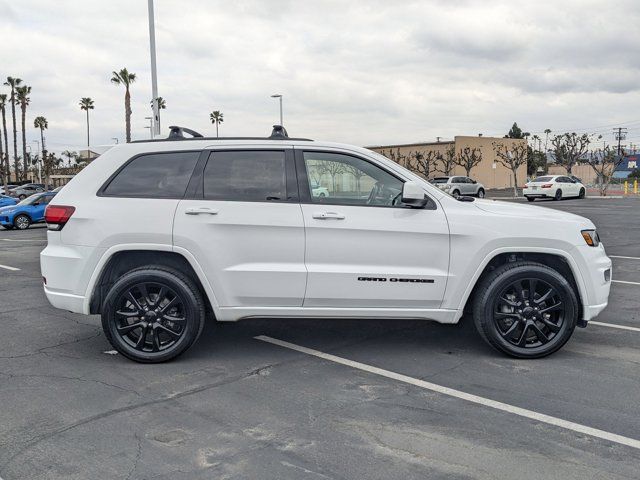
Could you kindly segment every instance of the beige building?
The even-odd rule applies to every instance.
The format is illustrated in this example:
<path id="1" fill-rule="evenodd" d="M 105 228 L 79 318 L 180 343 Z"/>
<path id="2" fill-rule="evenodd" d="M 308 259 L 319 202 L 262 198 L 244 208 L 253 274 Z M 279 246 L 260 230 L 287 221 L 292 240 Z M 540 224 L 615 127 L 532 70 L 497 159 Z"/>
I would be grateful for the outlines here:
<path id="1" fill-rule="evenodd" d="M 495 188 L 502 189 L 512 187 L 514 182 L 512 172 L 497 161 L 497 157 L 492 144 L 500 142 L 510 149 L 515 145 L 524 145 L 526 140 L 477 136 L 456 136 L 453 141 L 432 142 L 396 145 L 372 146 L 368 148 L 389 158 L 405 166 L 411 166 L 411 159 L 417 155 L 446 158 L 447 150 L 453 150 L 457 156 L 463 154 L 466 148 L 470 154 L 475 150 L 475 155 L 481 155 L 481 161 L 470 171 L 470 177 L 480 182 L 488 189 Z M 517 181 L 520 187 L 526 182 L 526 163 L 517 169 Z M 430 178 L 444 174 L 443 161 L 436 161 L 437 172 L 430 171 Z M 466 171 L 462 166 L 454 165 L 448 175 L 466 175 Z"/>

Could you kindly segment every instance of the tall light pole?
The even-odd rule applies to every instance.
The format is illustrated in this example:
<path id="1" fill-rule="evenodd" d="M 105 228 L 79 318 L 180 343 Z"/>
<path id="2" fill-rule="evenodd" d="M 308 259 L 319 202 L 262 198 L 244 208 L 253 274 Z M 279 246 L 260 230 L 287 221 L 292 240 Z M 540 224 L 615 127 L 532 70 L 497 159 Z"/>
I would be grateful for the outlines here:
<path id="1" fill-rule="evenodd" d="M 283 109 L 282 100 L 283 96 L 280 94 L 274 94 L 270 96 L 273 98 L 278 98 L 279 100 L 279 105 L 280 121 L 280 125 L 283 126 Z"/>
<path id="2" fill-rule="evenodd" d="M 38 163 L 37 162 L 38 172 L 38 179 L 39 183 L 42 183 L 42 177 L 41 170 L 42 162 L 45 160 L 42 158 L 41 157 Z M 38 140 L 32 140 L 32 143 L 37 143 L 38 147 L 38 152 L 41 152 L 40 147 L 40 141 Z M 43 148 L 44 150 L 44 146 L 43 144 Z"/>
<path id="3" fill-rule="evenodd" d="M 148 0 L 149 31 L 150 41 L 151 72 L 152 84 L 152 95 L 153 121 L 151 129 L 152 131 L 152 139 L 154 133 L 158 135 L 160 134 L 160 117 L 158 101 L 157 73 L 156 62 L 155 28 L 154 17 L 154 7 L 153 0 Z"/>

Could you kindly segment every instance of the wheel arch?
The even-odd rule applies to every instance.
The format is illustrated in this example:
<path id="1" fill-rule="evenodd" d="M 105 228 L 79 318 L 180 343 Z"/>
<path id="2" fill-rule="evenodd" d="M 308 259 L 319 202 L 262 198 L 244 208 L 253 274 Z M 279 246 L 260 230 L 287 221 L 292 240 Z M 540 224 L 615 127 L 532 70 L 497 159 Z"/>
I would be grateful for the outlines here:
<path id="1" fill-rule="evenodd" d="M 586 295 L 585 285 L 579 269 L 572 258 L 565 252 L 557 250 L 548 250 L 544 251 L 534 250 L 516 250 L 512 251 L 497 251 L 489 254 L 478 268 L 463 297 L 455 320 L 458 321 L 471 305 L 478 286 L 484 278 L 488 274 L 500 265 L 520 261 L 533 261 L 547 266 L 559 272 L 574 288 L 578 298 L 579 318 L 582 318 L 582 300 Z"/>
<path id="2" fill-rule="evenodd" d="M 135 268 L 151 265 L 158 265 L 176 269 L 191 278 L 198 287 L 207 305 L 207 309 L 217 317 L 218 304 L 214 296 L 213 291 L 202 270 L 194 258 L 187 252 L 177 252 L 166 248 L 156 248 L 129 246 L 110 249 L 103 255 L 98 264 L 88 287 L 88 294 L 85 298 L 87 303 L 85 310 L 92 315 L 101 313 L 102 305 L 110 286 L 123 274 Z"/>

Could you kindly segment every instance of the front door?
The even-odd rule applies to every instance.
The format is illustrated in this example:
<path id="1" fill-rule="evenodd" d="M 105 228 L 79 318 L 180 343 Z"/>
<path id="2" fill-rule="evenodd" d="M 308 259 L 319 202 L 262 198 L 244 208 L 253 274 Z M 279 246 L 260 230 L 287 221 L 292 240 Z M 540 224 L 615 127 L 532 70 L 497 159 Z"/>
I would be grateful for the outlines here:
<path id="1" fill-rule="evenodd" d="M 180 201 L 175 216 L 173 233 L 175 246 L 190 251 L 203 269 L 214 291 L 216 299 L 221 307 L 302 306 L 306 280 L 304 261 L 304 228 L 295 179 L 292 150 L 283 148 L 278 150 L 254 149 L 211 152 L 204 166 L 196 172 L 197 187 L 191 197 Z"/>
<path id="2" fill-rule="evenodd" d="M 445 291 L 449 262 L 449 232 L 446 218 L 440 206 L 432 201 L 430 208 L 414 209 L 400 203 L 403 180 L 364 158 L 335 152 L 305 150 L 295 152 L 306 235 L 306 264 L 308 275 L 304 307 L 360 308 L 406 308 L 429 309 L 439 308 Z M 311 184 L 317 184 L 326 189 L 327 195 L 323 197 L 311 195 Z"/>

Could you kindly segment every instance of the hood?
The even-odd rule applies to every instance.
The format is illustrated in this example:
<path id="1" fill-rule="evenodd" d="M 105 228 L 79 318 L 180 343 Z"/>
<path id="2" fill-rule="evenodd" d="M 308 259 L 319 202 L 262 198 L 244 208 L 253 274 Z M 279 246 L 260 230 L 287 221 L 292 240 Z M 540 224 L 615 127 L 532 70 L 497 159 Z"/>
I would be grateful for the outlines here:
<path id="1" fill-rule="evenodd" d="M 544 207 L 501 201 L 477 199 L 472 204 L 484 211 L 500 215 L 519 217 L 524 219 L 528 218 L 544 220 L 562 221 L 571 222 L 586 226 L 588 228 L 594 228 L 593 223 L 588 219 L 581 216 L 566 212 Z"/>

